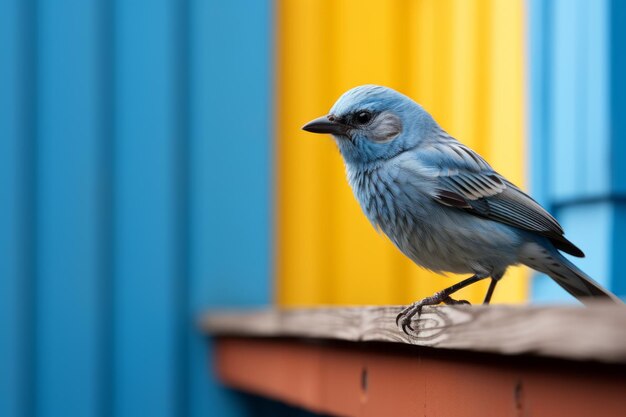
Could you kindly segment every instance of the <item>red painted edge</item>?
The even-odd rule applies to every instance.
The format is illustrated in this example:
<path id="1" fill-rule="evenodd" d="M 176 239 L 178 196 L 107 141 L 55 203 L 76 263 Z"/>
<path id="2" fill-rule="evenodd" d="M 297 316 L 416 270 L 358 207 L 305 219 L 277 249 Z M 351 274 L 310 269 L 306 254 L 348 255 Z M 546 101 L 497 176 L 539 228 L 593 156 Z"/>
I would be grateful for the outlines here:
<path id="1" fill-rule="evenodd" d="M 585 363 L 528 359 L 495 355 L 478 359 L 470 353 L 454 352 L 442 355 L 427 349 L 388 349 L 360 343 L 313 343 L 300 340 L 240 338 L 217 338 L 215 358 L 219 378 L 227 386 L 278 400 L 316 412 L 342 416 L 436 416 L 525 417 L 586 416 L 626 416 L 626 374 L 623 368 Z"/>

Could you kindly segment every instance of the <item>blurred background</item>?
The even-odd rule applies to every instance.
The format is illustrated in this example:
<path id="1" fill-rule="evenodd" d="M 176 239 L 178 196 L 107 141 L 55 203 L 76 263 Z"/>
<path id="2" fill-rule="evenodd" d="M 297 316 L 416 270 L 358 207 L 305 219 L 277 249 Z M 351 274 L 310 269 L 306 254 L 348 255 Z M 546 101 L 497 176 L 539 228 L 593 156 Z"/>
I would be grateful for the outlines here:
<path id="1" fill-rule="evenodd" d="M 339 304 L 397 304 L 410 302 L 451 284 L 456 277 L 439 277 L 416 268 L 366 222 L 345 181 L 343 165 L 331 139 L 301 132 L 303 123 L 324 114 L 343 91 L 363 83 L 386 84 L 418 100 L 451 134 L 480 152 L 497 170 L 528 191 L 561 221 L 569 237 L 588 254 L 575 263 L 623 298 L 626 294 L 626 274 L 620 257 L 626 255 L 626 52 L 624 41 L 626 4 L 617 0 L 393 0 L 212 1 L 204 0 L 0 0 L 0 417 L 295 415 L 291 409 L 219 388 L 211 376 L 210 345 L 194 327 L 199 313 L 210 308 Z M 551 281 L 521 268 L 510 271 L 494 295 L 495 302 L 574 302 Z M 486 289 L 477 285 L 462 295 L 478 302 Z"/>

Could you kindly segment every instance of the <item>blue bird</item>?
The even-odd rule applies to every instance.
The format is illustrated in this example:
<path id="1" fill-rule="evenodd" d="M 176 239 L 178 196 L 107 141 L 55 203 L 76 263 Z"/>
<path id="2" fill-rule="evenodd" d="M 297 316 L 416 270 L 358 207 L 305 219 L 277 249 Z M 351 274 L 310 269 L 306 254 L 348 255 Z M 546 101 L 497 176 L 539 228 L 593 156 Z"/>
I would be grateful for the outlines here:
<path id="1" fill-rule="evenodd" d="M 496 171 L 478 154 L 446 133 L 420 105 L 401 93 L 383 86 L 363 85 L 345 92 L 332 107 L 329 114 L 316 119 L 303 126 L 304 131 L 333 135 L 345 163 L 348 181 L 363 211 L 373 225 L 383 231 L 402 252 L 418 265 L 438 273 L 447 272 L 473 275 L 459 283 L 406 307 L 397 317 L 397 323 L 405 333 L 411 328 L 411 320 L 425 305 L 448 304 L 470 304 L 466 301 L 453 299 L 451 295 L 462 288 L 486 278 L 491 279 L 484 301 L 489 303 L 495 288 L 509 266 L 522 264 L 548 275 L 569 293 L 584 302 L 589 297 L 603 297 L 618 301 L 617 297 L 602 287 L 563 256 L 559 251 L 583 258 L 583 252 L 566 238 L 560 224 L 534 200 Z"/>

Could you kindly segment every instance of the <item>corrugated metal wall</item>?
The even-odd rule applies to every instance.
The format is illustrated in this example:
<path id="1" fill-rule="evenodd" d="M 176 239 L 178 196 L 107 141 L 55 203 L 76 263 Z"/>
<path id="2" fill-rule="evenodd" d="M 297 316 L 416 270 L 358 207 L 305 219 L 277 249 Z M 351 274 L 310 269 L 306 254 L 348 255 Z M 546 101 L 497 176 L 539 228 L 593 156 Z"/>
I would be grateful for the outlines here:
<path id="1" fill-rule="evenodd" d="M 470 2 L 449 0 L 389 1 L 342 0 L 338 1 L 284 1 L 278 1 L 277 69 L 278 73 L 277 142 L 278 197 L 277 210 L 277 298 L 281 305 L 406 303 L 452 284 L 454 278 L 443 278 L 415 267 L 385 238 L 377 234 L 361 212 L 346 182 L 343 165 L 331 139 L 308 134 L 299 130 L 305 122 L 326 112 L 342 92 L 359 84 L 370 83 L 388 85 L 416 99 L 453 135 L 474 148 L 490 161 L 496 169 L 521 186 L 525 185 L 525 9 L 523 1 L 491 0 Z M 496 292 L 495 301 L 519 302 L 527 299 L 526 271 L 515 269 L 509 272 Z M 462 295 L 474 301 L 482 300 L 486 287 L 477 285 Z"/>
<path id="2" fill-rule="evenodd" d="M 550 2 L 532 0 L 530 4 L 531 16 L 529 29 L 530 49 L 530 99 L 532 159 L 531 163 L 532 187 L 535 197 L 559 217 L 570 239 L 579 244 L 588 257 L 574 261 L 597 280 L 621 296 L 626 295 L 626 276 L 622 261 L 626 252 L 626 204 L 625 194 L 626 188 L 626 132 L 623 112 L 625 107 L 626 84 L 623 80 L 626 58 L 626 45 L 624 41 L 624 19 L 626 15 L 626 4 L 618 0 L 576 1 L 559 0 Z M 542 301 L 571 301 L 571 298 L 545 276 L 534 281 L 533 298 Z"/>
<path id="3" fill-rule="evenodd" d="M 270 2 L 139 1 L 71 0 L 4 0 L 0 4 L 0 417 L 188 416 L 240 415 L 250 408 L 250 400 L 216 387 L 206 363 L 207 345 L 194 326 L 197 313 L 206 307 L 257 305 L 270 302 L 271 119 L 272 11 Z"/>

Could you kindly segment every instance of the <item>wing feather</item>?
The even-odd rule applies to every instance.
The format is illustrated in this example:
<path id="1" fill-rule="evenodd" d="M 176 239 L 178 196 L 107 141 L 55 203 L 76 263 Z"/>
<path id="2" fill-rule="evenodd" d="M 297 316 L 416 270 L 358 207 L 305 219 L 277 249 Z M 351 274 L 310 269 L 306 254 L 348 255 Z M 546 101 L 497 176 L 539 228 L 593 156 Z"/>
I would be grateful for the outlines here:
<path id="1" fill-rule="evenodd" d="M 557 248 L 576 256 L 584 256 L 581 250 L 566 239 L 562 228 L 554 217 L 529 196 L 492 169 L 485 160 L 469 148 L 453 139 L 429 143 L 420 149 L 420 161 L 428 166 L 428 171 L 436 183 L 431 198 L 444 205 L 464 210 L 472 214 L 540 234 L 550 239 Z"/>

